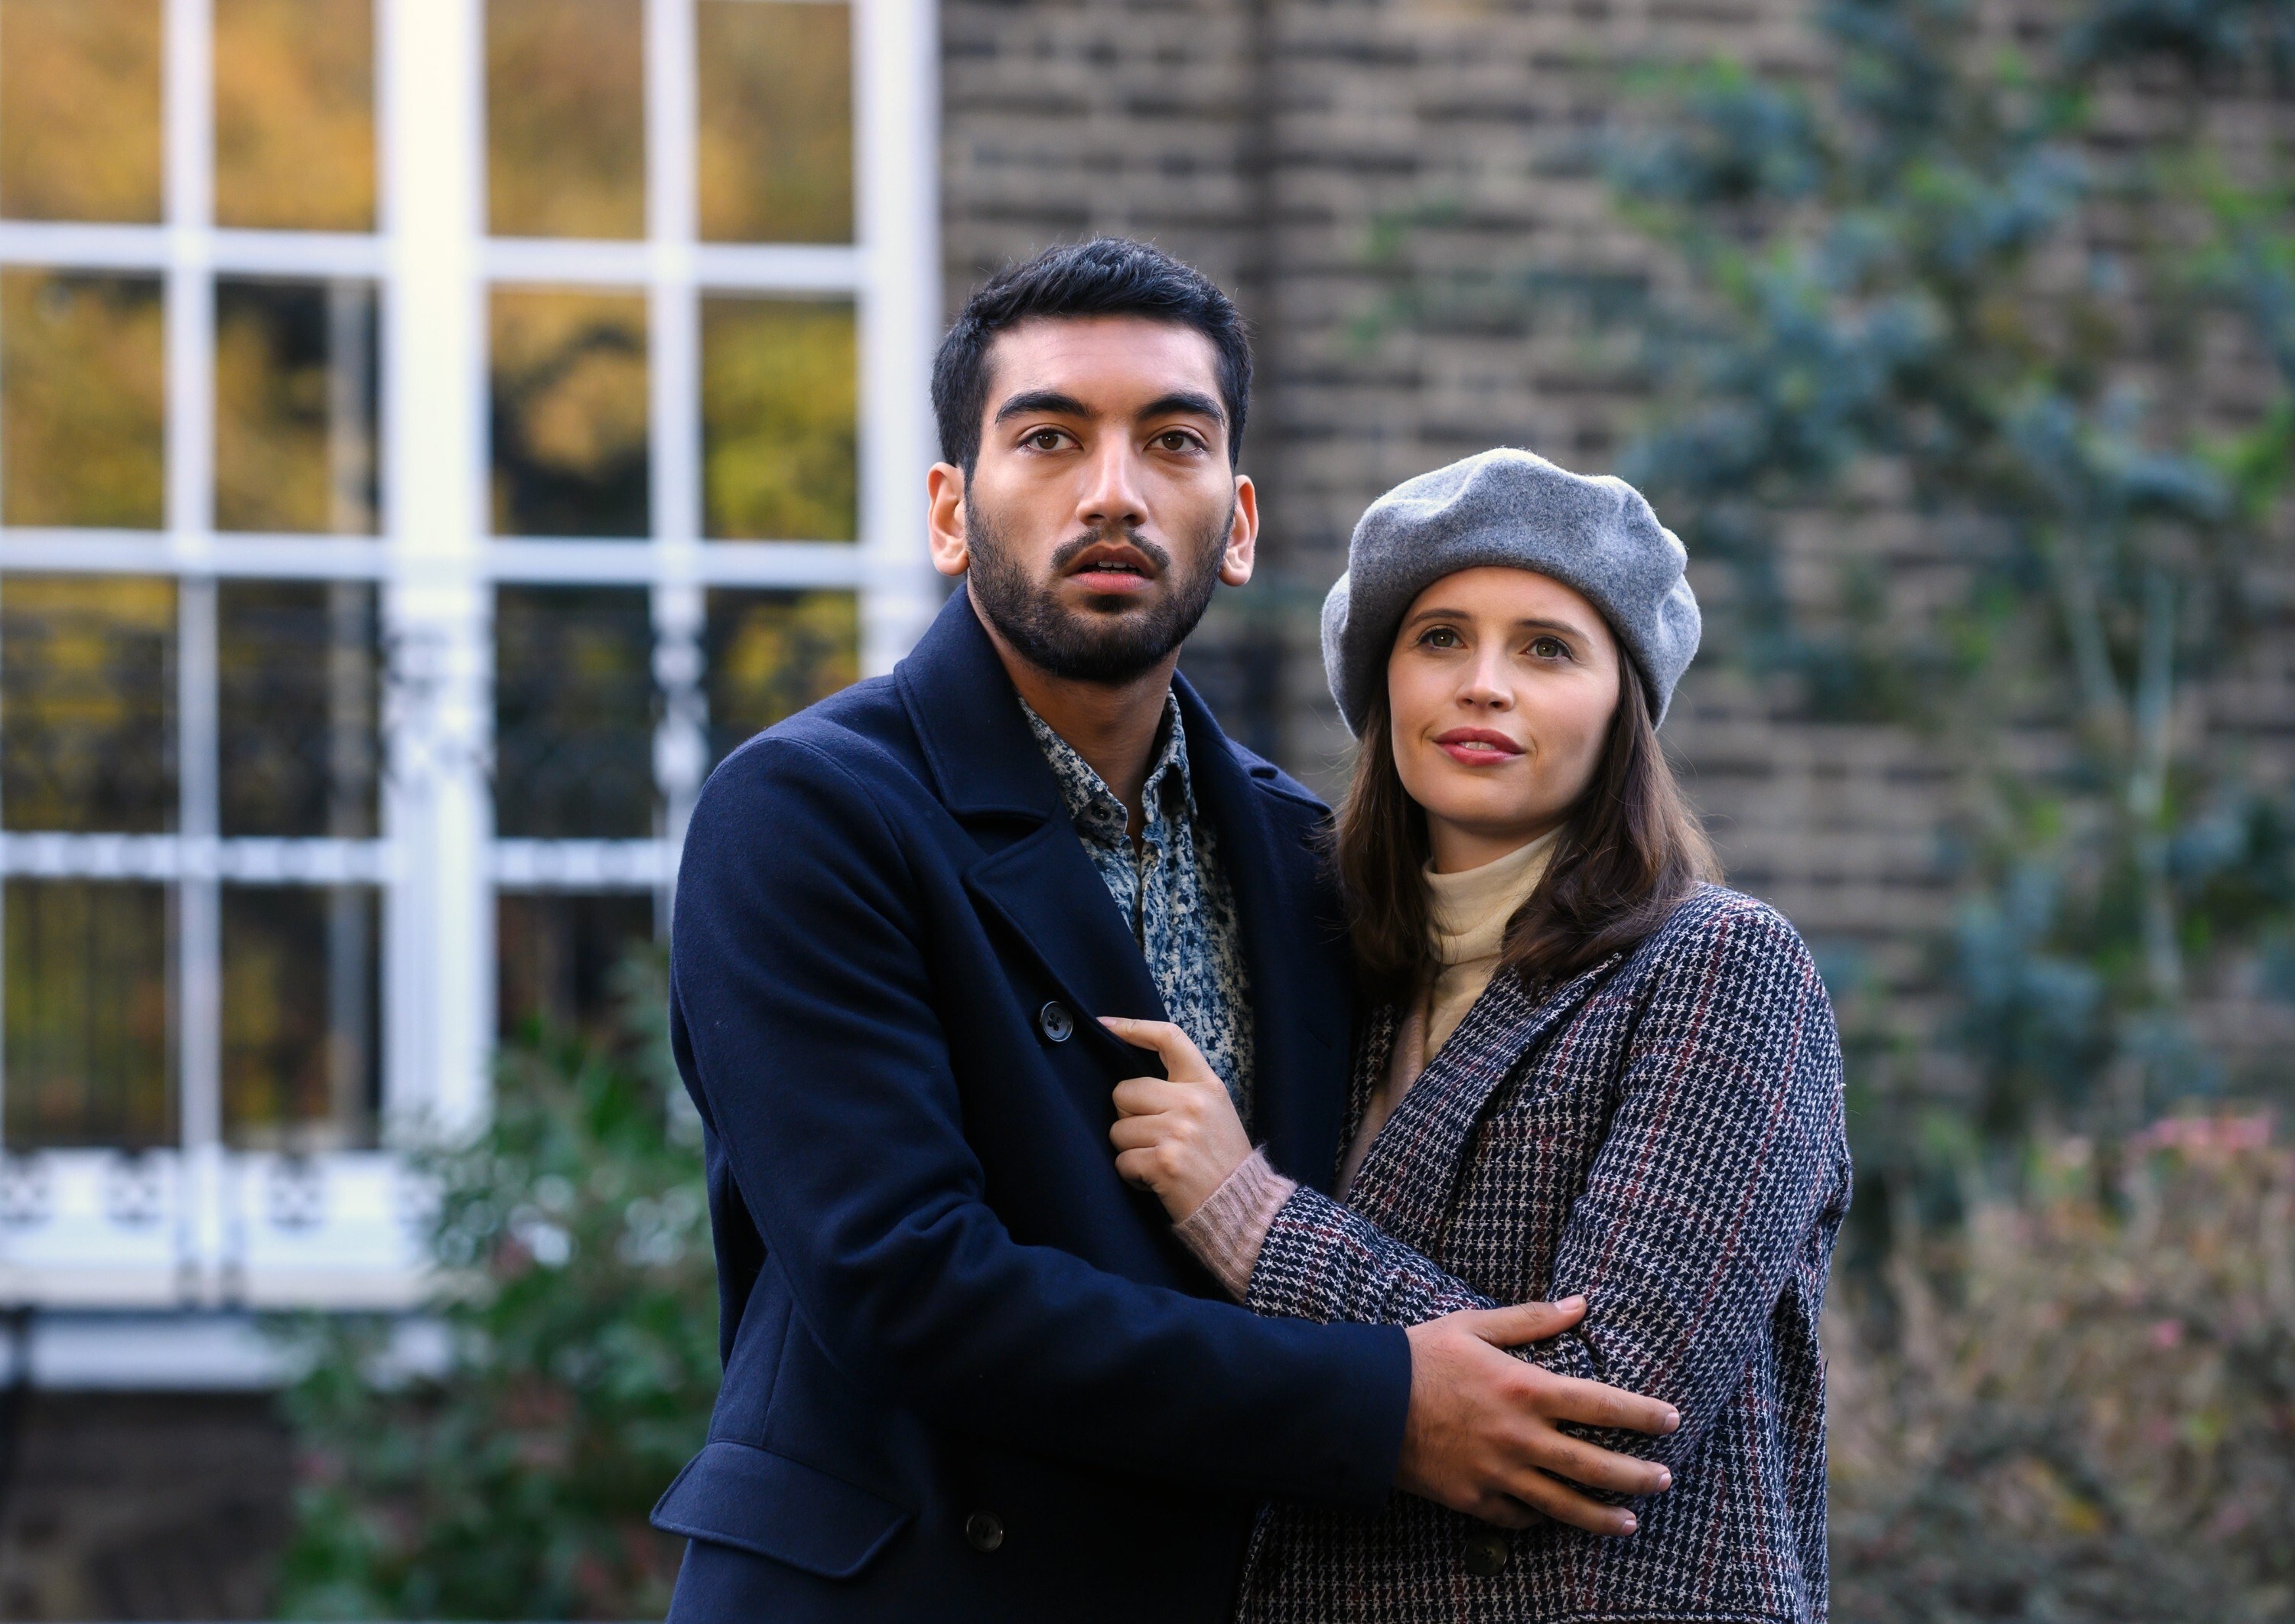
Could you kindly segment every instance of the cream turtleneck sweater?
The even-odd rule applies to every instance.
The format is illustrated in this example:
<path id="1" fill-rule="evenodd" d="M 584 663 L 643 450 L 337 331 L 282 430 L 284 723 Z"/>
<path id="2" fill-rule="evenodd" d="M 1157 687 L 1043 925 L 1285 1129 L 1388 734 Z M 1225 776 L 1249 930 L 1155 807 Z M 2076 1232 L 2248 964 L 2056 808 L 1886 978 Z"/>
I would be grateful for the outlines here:
<path id="1" fill-rule="evenodd" d="M 1557 828 L 1487 864 L 1450 875 L 1425 869 L 1430 903 L 1430 946 L 1436 965 L 1434 976 L 1399 1022 L 1386 1075 L 1374 1091 L 1343 1166 L 1335 1191 L 1344 1199 L 1381 1128 L 1487 988 L 1502 955 L 1507 924 L 1542 878 L 1558 839 Z M 1177 1234 L 1240 1300 L 1273 1217 L 1296 1187 L 1295 1182 L 1276 1173 L 1258 1149 L 1190 1216 L 1175 1226 Z"/>

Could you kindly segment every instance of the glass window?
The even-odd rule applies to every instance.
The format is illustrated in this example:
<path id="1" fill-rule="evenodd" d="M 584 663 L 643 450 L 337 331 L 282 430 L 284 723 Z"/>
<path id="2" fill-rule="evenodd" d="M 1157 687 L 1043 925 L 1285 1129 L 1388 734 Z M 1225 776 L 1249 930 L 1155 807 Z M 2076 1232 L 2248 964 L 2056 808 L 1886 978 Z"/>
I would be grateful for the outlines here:
<path id="1" fill-rule="evenodd" d="M 168 1076 L 168 896 L 159 885 L 102 881 L 10 879 L 5 885 L 4 1138 L 12 1149 L 98 1145 L 143 1148 L 167 1143 L 175 1133 Z"/>
<path id="2" fill-rule="evenodd" d="M 639 295 L 517 290 L 496 291 L 492 303 L 492 453 L 494 525 L 501 535 L 642 536 L 649 528 L 646 305 Z"/>
<path id="3" fill-rule="evenodd" d="M 378 912 L 375 892 L 364 887 L 225 886 L 222 894 L 224 1121 L 226 1138 L 233 1145 L 305 1153 L 352 1147 L 372 1141 L 376 1100 Z"/>
<path id="4" fill-rule="evenodd" d="M 254 228 L 369 231 L 374 224 L 376 176 L 373 94 L 374 28 L 371 0 L 214 0 L 215 218 L 220 225 Z"/>
<path id="5" fill-rule="evenodd" d="M 174 828 L 177 802 L 174 734 L 176 592 L 172 581 L 135 577 L 17 576 L 0 581 L 0 814 L 7 828 L 87 832 L 162 833 Z"/>
<path id="6" fill-rule="evenodd" d="M 490 227 L 496 235 L 633 239 L 644 233 L 643 0 L 486 0 L 487 167 Z"/>
<path id="7" fill-rule="evenodd" d="M 857 532 L 857 342 L 853 307 L 849 303 L 713 296 L 702 301 L 703 420 L 706 534 L 714 538 L 850 541 Z M 751 0 L 761 9 L 782 9 L 779 0 Z"/>
<path id="8" fill-rule="evenodd" d="M 101 275 L 26 269 L 0 272 L 0 518 L 17 526 L 88 526 L 158 528 L 164 520 L 164 344 L 159 281 L 155 277 Z"/>
<path id="9" fill-rule="evenodd" d="M 217 589 L 217 627 L 221 820 L 225 836 L 368 838 L 377 831 L 380 681 L 374 588 L 365 583 L 225 581 Z"/>
<path id="10" fill-rule="evenodd" d="M 858 614 L 855 595 L 838 592 L 790 592 L 725 589 L 706 595 L 706 654 L 712 764 L 757 732 L 858 679 Z"/>
<path id="11" fill-rule="evenodd" d="M 220 280 L 216 285 L 216 525 L 225 530 L 371 535 L 376 529 L 375 300 L 372 284 L 356 282 L 313 282 Z"/>
<path id="12" fill-rule="evenodd" d="M 0 0 L 0 216 L 18 218 L 156 223 L 162 213 L 160 0 Z"/>
<path id="13" fill-rule="evenodd" d="M 698 208 L 700 235 L 708 241 L 845 242 L 853 236 L 853 124 L 850 7 L 816 0 L 698 0 L 696 17 L 698 53 Z"/>
<path id="14" fill-rule="evenodd" d="M 647 894 L 503 893 L 497 902 L 500 1031 L 506 1039 L 567 1030 L 601 1039 L 612 1034 L 616 970 L 632 951 L 652 938 L 655 925 L 654 899 Z"/>
<path id="15" fill-rule="evenodd" d="M 533 838 L 644 838 L 656 832 L 652 740 L 657 706 L 651 673 L 652 639 L 649 595 L 643 589 L 503 587 L 497 593 L 495 799 L 498 832 L 504 836 Z"/>

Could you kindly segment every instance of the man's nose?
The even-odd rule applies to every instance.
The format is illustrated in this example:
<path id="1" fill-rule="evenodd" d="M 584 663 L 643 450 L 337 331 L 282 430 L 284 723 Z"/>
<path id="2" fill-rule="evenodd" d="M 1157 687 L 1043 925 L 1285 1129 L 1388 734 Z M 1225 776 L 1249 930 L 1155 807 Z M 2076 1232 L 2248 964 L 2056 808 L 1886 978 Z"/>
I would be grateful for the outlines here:
<path id="1" fill-rule="evenodd" d="M 1087 465 L 1085 482 L 1080 496 L 1078 519 L 1091 528 L 1138 528 L 1144 525 L 1147 517 L 1137 456 L 1122 437 L 1111 437 L 1096 448 Z"/>

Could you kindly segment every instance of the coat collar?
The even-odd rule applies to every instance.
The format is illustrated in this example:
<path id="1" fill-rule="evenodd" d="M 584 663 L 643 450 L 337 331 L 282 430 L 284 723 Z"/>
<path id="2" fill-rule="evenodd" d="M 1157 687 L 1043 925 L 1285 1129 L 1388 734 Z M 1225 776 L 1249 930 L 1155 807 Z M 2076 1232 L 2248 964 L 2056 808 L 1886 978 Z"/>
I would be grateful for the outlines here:
<path id="1" fill-rule="evenodd" d="M 1078 837 L 1050 770 L 1025 721 L 1013 687 L 964 590 L 956 592 L 894 676 L 938 796 L 984 848 L 965 872 L 967 889 L 1025 941 L 1045 975 L 1072 1005 L 1083 1041 L 1111 1061 L 1145 1072 L 1155 1063 L 1098 1026 L 1100 1014 L 1163 1018 L 1166 1014 L 1134 941 Z M 1319 1188 L 1328 1188 L 1342 1110 L 1349 1008 L 1336 920 L 1321 917 L 1311 855 L 1301 849 L 1320 823 L 1312 804 L 1295 802 L 1295 819 L 1272 810 L 1292 802 L 1254 781 L 1274 769 L 1246 767 L 1191 685 L 1175 676 L 1194 796 L 1216 840 L 1220 863 L 1235 893 L 1252 992 L 1257 1129 L 1278 1167 Z"/>

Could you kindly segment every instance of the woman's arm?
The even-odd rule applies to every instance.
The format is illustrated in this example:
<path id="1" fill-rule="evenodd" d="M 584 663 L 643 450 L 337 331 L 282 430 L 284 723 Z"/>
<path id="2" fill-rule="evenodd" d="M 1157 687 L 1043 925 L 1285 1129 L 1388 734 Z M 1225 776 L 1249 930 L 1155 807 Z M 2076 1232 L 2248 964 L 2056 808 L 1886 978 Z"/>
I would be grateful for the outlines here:
<path id="1" fill-rule="evenodd" d="M 1672 1434 L 1598 1433 L 1605 1447 L 1676 1467 L 1691 1454 L 1736 1386 L 1788 1282 L 1810 1259 L 1810 1236 L 1846 1196 L 1839 1051 L 1829 1005 L 1807 950 L 1781 916 L 1748 903 L 1704 921 L 1655 978 L 1632 1040 L 1618 1109 L 1559 1243 L 1549 1292 L 1585 1295 L 1590 1307 L 1580 1326 L 1528 1351 L 1544 1367 L 1665 1400 L 1679 1409 L 1683 1425 Z M 1345 1207 L 1301 1189 L 1278 1212 L 1262 1245 L 1245 1302 L 1256 1311 L 1319 1319 L 1408 1324 L 1489 1301 Z"/>

